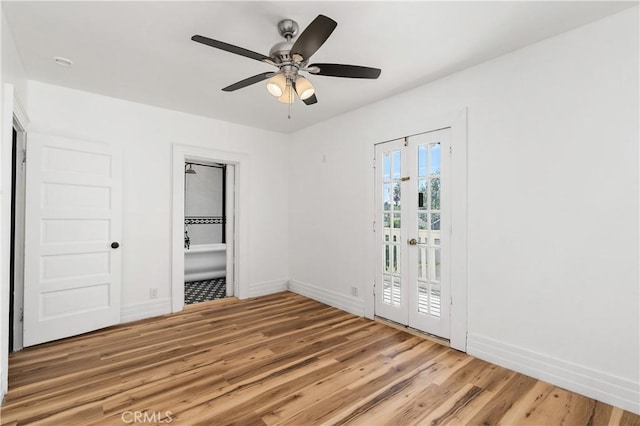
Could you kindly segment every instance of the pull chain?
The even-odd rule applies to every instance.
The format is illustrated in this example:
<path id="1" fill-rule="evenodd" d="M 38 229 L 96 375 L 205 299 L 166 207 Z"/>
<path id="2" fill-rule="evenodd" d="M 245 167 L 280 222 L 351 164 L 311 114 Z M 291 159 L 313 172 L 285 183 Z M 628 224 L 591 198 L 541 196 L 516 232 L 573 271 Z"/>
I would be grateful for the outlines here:
<path id="1" fill-rule="evenodd" d="M 290 84 L 291 90 L 289 90 L 289 94 L 288 111 L 288 119 L 291 119 L 291 106 L 293 103 L 293 83 L 292 80 Z"/>

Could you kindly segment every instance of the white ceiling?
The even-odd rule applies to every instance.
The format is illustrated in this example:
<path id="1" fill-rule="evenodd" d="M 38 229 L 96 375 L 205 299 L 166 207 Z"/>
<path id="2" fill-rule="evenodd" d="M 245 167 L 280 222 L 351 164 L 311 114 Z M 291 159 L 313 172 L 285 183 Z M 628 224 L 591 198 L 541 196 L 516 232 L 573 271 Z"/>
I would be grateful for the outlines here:
<path id="1" fill-rule="evenodd" d="M 29 78 L 49 83 L 265 129 L 288 133 L 466 68 L 527 45 L 636 5 L 636 2 L 525 2 L 326 2 L 322 1 L 282 2 L 56 2 L 18 2 L 2 1 L 2 5 Z M 189 37 L 199 34 L 268 55 L 270 47 L 281 39 L 275 27 L 282 18 L 293 18 L 304 29 L 319 14 L 327 15 L 339 23 L 329 39 L 312 58 L 311 62 L 347 63 L 382 68 L 379 80 L 356 80 L 317 76 L 310 77 L 316 88 L 318 104 L 307 107 L 298 100 L 292 108 L 292 118 L 287 120 L 287 106 L 276 101 L 261 83 L 228 94 L 220 88 L 250 76 L 275 69 L 268 65 L 193 42 Z M 53 56 L 68 57 L 74 62 L 71 68 L 62 68 L 52 61 Z"/>

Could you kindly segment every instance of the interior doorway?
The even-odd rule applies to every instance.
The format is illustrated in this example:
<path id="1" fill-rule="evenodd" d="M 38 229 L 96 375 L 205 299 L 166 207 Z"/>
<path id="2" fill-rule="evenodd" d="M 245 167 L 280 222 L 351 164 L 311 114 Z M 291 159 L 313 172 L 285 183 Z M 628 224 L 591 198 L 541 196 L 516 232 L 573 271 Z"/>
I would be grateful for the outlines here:
<path id="1" fill-rule="evenodd" d="M 446 128 L 376 145 L 375 228 L 377 257 L 375 283 L 375 315 L 448 340 L 450 334 L 451 255 L 450 226 L 451 221 L 450 172 L 450 129 Z"/>
<path id="2" fill-rule="evenodd" d="M 233 283 L 233 278 L 227 276 L 227 256 L 232 254 L 227 251 L 227 240 L 233 240 L 233 222 L 227 219 L 233 217 L 233 203 L 228 203 L 227 199 L 233 197 L 233 186 L 227 188 L 227 181 L 233 181 L 234 166 L 221 163 L 205 163 L 188 160 L 185 163 L 184 221 L 184 264 L 185 268 L 184 285 L 184 303 L 188 305 L 233 296 L 233 285 L 226 285 Z"/>
<path id="3" fill-rule="evenodd" d="M 171 280 L 172 312 L 179 312 L 183 310 L 185 303 L 185 194 L 185 183 L 187 163 L 210 165 L 220 164 L 226 166 L 225 183 L 225 223 L 224 230 L 226 249 L 226 295 L 246 299 L 248 290 L 247 279 L 248 257 L 247 250 L 248 244 L 247 229 L 241 225 L 246 222 L 244 217 L 248 191 L 247 185 L 249 181 L 246 175 L 248 169 L 246 154 L 226 151 L 213 150 L 208 148 L 175 144 L 173 148 L 172 171 L 172 204 L 173 208 L 172 221 L 172 276 Z"/>

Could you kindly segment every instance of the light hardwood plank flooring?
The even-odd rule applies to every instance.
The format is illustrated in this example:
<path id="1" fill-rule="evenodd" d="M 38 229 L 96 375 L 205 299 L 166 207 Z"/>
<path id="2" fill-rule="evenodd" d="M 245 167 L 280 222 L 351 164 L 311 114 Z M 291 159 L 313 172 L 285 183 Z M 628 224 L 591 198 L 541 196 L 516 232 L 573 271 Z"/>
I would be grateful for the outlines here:
<path id="1" fill-rule="evenodd" d="M 313 425 L 318 424 L 403 425 L 423 424 L 532 425 L 640 425 L 639 416 L 480 360 L 425 339 L 374 321 L 366 320 L 289 292 L 240 301 L 231 298 L 189 306 L 183 312 L 123 325 L 31 348 L 10 355 L 9 391 L 0 412 L 0 424 L 98 425 L 149 424 L 208 425 Z"/>

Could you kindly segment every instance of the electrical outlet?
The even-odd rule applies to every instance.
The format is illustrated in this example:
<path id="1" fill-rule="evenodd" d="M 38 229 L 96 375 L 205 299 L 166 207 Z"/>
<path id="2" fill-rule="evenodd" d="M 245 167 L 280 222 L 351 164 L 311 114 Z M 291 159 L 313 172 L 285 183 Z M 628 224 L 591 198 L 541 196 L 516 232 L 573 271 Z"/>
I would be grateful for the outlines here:
<path id="1" fill-rule="evenodd" d="M 150 299 L 154 299 L 158 298 L 158 289 L 156 288 L 150 288 L 150 296 L 149 294 Z"/>
<path id="2" fill-rule="evenodd" d="M 356 296 L 357 298 L 358 294 L 358 288 L 356 287 L 351 287 L 351 294 L 352 296 Z"/>

